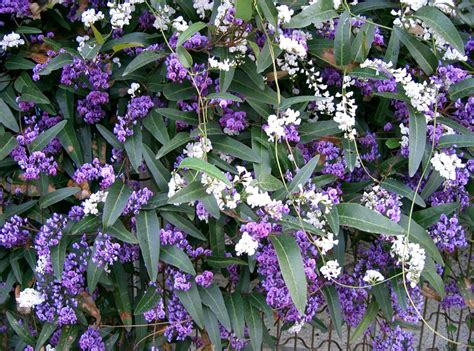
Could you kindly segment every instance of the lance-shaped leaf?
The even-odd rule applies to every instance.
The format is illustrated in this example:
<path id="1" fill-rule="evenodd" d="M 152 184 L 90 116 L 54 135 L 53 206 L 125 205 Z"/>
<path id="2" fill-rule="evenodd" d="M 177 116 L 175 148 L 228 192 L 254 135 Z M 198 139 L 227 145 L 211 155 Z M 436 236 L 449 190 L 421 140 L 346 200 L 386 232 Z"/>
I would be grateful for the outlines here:
<path id="1" fill-rule="evenodd" d="M 32 345 L 36 344 L 34 339 L 23 325 L 21 325 L 11 313 L 7 311 L 6 314 L 7 319 L 10 325 L 13 330 L 22 340 L 28 344 Z"/>
<path id="2" fill-rule="evenodd" d="M 438 147 L 441 148 L 447 148 L 452 146 L 461 147 L 474 147 L 474 134 L 472 133 L 471 133 L 467 135 L 443 135 L 439 140 Z"/>
<path id="3" fill-rule="evenodd" d="M 311 5 L 307 7 L 295 16 L 293 16 L 288 24 L 284 24 L 284 28 L 301 28 L 306 27 L 313 23 L 317 24 L 322 22 L 333 18 L 337 16 L 337 13 L 334 9 L 333 0 L 317 0 Z"/>
<path id="4" fill-rule="evenodd" d="M 263 329 L 262 320 L 258 311 L 253 304 L 246 302 L 244 309 L 245 315 L 245 319 L 250 337 L 251 347 L 252 345 L 253 350 L 260 350 L 261 348 L 263 336 Z"/>
<path id="5" fill-rule="evenodd" d="M 221 181 L 230 187 L 231 186 L 230 182 L 222 171 L 221 171 L 215 166 L 201 159 L 191 157 L 193 158 L 186 158 L 179 163 L 179 168 L 184 169 L 182 168 L 187 168 L 203 172 L 212 177 Z"/>
<path id="6" fill-rule="evenodd" d="M 142 163 L 143 149 L 142 136 L 141 127 L 138 125 L 134 127 L 133 135 L 127 138 L 124 145 L 127 154 L 131 164 L 134 170 L 138 173 L 139 171 L 139 167 Z"/>
<path id="7" fill-rule="evenodd" d="M 126 327 L 124 328 L 128 331 L 132 330 L 131 329 L 131 325 L 133 321 L 128 282 L 129 282 L 129 277 L 122 266 L 123 265 L 115 264 L 112 268 L 113 277 L 114 285 L 113 294 L 115 302 L 116 307 L 119 313 L 120 318 L 122 322 Z"/>
<path id="8" fill-rule="evenodd" d="M 72 121 L 67 123 L 63 129 L 58 133 L 58 137 L 60 142 L 64 149 L 75 163 L 77 167 L 81 166 L 83 162 L 83 157 L 82 152 L 79 141 L 77 137 L 77 134 L 74 128 Z"/>
<path id="9" fill-rule="evenodd" d="M 401 182 L 390 178 L 386 178 L 380 185 L 387 190 L 395 193 L 412 201 L 414 197 L 415 203 L 420 206 L 425 207 L 426 204 L 419 194 L 415 194 L 413 190 Z"/>
<path id="10" fill-rule="evenodd" d="M 18 141 L 17 140 L 14 136 L 9 133 L 6 133 L 0 137 L 0 161 L 7 157 L 14 148 L 18 145 Z"/>
<path id="11" fill-rule="evenodd" d="M 0 122 L 1 124 L 15 132 L 18 132 L 19 130 L 18 122 L 16 120 L 13 114 L 8 106 L 4 101 L 3 99 L 0 99 Z"/>
<path id="12" fill-rule="evenodd" d="M 192 182 L 169 198 L 168 202 L 174 204 L 178 204 L 182 203 L 193 202 L 209 195 L 200 181 Z"/>
<path id="13" fill-rule="evenodd" d="M 118 220 L 111 226 L 107 228 L 107 233 L 111 235 L 111 236 L 124 242 L 133 244 L 137 244 L 138 242 L 137 238 L 126 228 L 122 222 L 122 221 Z"/>
<path id="14" fill-rule="evenodd" d="M 191 281 L 191 286 L 189 290 L 183 291 L 185 290 L 175 290 L 175 294 L 176 294 L 188 313 L 190 314 L 194 322 L 201 328 L 203 328 L 204 324 L 203 310 L 202 305 L 201 297 L 198 289 L 195 283 Z"/>
<path id="15" fill-rule="evenodd" d="M 184 232 L 200 240 L 206 241 L 206 238 L 194 224 L 190 221 L 181 215 L 170 212 L 166 212 L 162 211 L 161 215 L 164 219 Z"/>
<path id="16" fill-rule="evenodd" d="M 474 94 L 474 78 L 466 78 L 450 86 L 448 91 L 450 97 L 452 101 L 456 101 L 458 99 Z"/>
<path id="17" fill-rule="evenodd" d="M 31 152 L 39 151 L 46 147 L 51 140 L 58 135 L 58 134 L 65 126 L 68 122 L 67 120 L 63 120 L 54 126 L 39 134 L 32 142 L 29 146 L 30 153 Z"/>
<path id="18" fill-rule="evenodd" d="M 424 228 L 427 228 L 436 223 L 439 219 L 442 214 L 449 215 L 459 208 L 459 204 L 457 202 L 453 203 L 442 204 L 418 211 L 413 213 L 413 218 L 418 224 Z"/>
<path id="19" fill-rule="evenodd" d="M 238 338 L 242 339 L 244 336 L 244 313 L 241 312 L 244 311 L 244 303 L 240 294 L 236 292 L 225 298 L 227 310 L 228 311 L 232 327 L 232 330 Z"/>
<path id="20" fill-rule="evenodd" d="M 246 145 L 232 138 L 225 136 L 217 136 L 211 138 L 213 147 L 216 150 L 229 155 L 233 156 L 242 160 L 249 161 L 255 163 L 261 162 L 259 156 L 250 148 Z"/>
<path id="21" fill-rule="evenodd" d="M 142 210 L 136 217 L 137 236 L 141 252 L 151 281 L 155 281 L 158 274 L 158 266 L 160 251 L 160 224 L 157 216 L 155 210 Z"/>
<path id="22" fill-rule="evenodd" d="M 214 284 L 207 288 L 199 287 L 199 292 L 203 303 L 209 307 L 213 312 L 221 323 L 227 330 L 231 330 L 231 325 L 229 316 L 225 306 L 225 303 L 220 289 Z"/>
<path id="23" fill-rule="evenodd" d="M 343 338 L 342 337 L 342 330 L 341 307 L 338 294 L 334 286 L 330 285 L 329 286 L 325 286 L 322 290 L 324 294 L 331 318 L 331 320 L 339 337 Z"/>
<path id="24" fill-rule="evenodd" d="M 153 308 L 154 308 L 161 298 L 161 297 L 156 288 L 152 286 L 150 286 L 145 293 L 138 302 L 134 310 L 134 314 L 137 315 L 142 314 L 147 311 Z"/>
<path id="25" fill-rule="evenodd" d="M 53 323 L 44 323 L 42 327 L 35 346 L 35 350 L 40 350 L 42 347 L 48 340 L 57 328 L 57 324 Z"/>
<path id="26" fill-rule="evenodd" d="M 127 65 L 122 74 L 122 76 L 126 76 L 150 63 L 155 62 L 160 59 L 166 56 L 163 52 L 151 51 L 143 51 L 138 55 Z"/>
<path id="27" fill-rule="evenodd" d="M 108 190 L 108 194 L 105 203 L 103 211 L 103 226 L 107 228 L 113 225 L 120 216 L 122 212 L 125 208 L 129 197 L 131 193 L 130 188 L 119 178 Z"/>
<path id="28" fill-rule="evenodd" d="M 375 319 L 377 315 L 378 310 L 378 306 L 376 302 L 372 301 L 369 305 L 363 318 L 354 331 L 351 336 L 350 342 L 355 343 L 358 339 L 358 338 L 362 336 Z"/>
<path id="29" fill-rule="evenodd" d="M 425 117 L 419 113 L 415 113 L 410 107 L 409 112 L 409 174 L 412 178 L 418 169 L 424 154 L 426 143 L 426 130 L 427 126 Z"/>
<path id="30" fill-rule="evenodd" d="M 450 19 L 437 8 L 433 6 L 424 6 L 418 10 L 414 13 L 414 17 L 418 18 L 423 21 L 423 23 L 432 29 L 456 50 L 464 56 L 464 44 L 462 39 L 458 31 Z"/>
<path id="31" fill-rule="evenodd" d="M 39 203 L 40 208 L 44 209 L 73 195 L 80 191 L 81 189 L 77 187 L 69 187 L 65 188 L 59 189 L 58 190 L 48 193 L 40 198 Z"/>
<path id="32" fill-rule="evenodd" d="M 171 139 L 167 144 L 163 145 L 156 155 L 156 159 L 160 159 L 161 158 L 170 152 L 175 150 L 176 149 L 180 146 L 189 142 L 193 140 L 189 135 L 188 133 L 182 132 L 177 134 L 176 135 L 176 136 Z"/>
<path id="33" fill-rule="evenodd" d="M 339 21 L 336 30 L 334 42 L 334 56 L 336 65 L 341 66 L 345 66 L 351 62 L 351 18 L 350 14 L 346 11 L 339 17 Z"/>
<path id="34" fill-rule="evenodd" d="M 337 205 L 336 206 L 338 211 L 340 224 L 346 226 L 358 229 L 370 233 L 374 233 L 390 235 L 401 235 L 404 233 L 404 229 L 395 222 L 373 210 L 356 203 L 342 203 Z"/>
<path id="35" fill-rule="evenodd" d="M 210 308 L 203 306 L 203 310 L 204 324 L 206 331 L 212 344 L 213 349 L 218 350 L 222 350 L 221 337 L 220 332 L 219 323 L 217 318 Z"/>
<path id="36" fill-rule="evenodd" d="M 274 198 L 277 200 L 282 200 L 287 194 L 291 194 L 297 190 L 299 185 L 305 186 L 304 185 L 311 177 L 317 165 L 320 156 L 318 154 L 312 159 L 302 168 L 297 172 L 293 179 L 287 187 L 286 189 L 282 189 L 274 194 Z"/>
<path id="37" fill-rule="evenodd" d="M 64 267 L 64 263 L 66 255 L 66 251 L 68 243 L 69 242 L 68 237 L 62 237 L 57 245 L 53 246 L 51 249 L 51 262 L 53 269 L 55 277 L 60 281 L 62 280 L 62 275 Z"/>
<path id="38" fill-rule="evenodd" d="M 283 278 L 288 289 L 293 302 L 300 313 L 303 314 L 305 310 L 307 301 L 307 283 L 301 253 L 297 244 L 294 238 L 286 234 L 279 234 L 281 235 L 272 236 L 271 241 L 276 252 L 281 272 L 282 272 Z"/>
<path id="39" fill-rule="evenodd" d="M 173 245 L 167 245 L 162 247 L 161 248 L 161 261 L 176 267 L 183 271 L 192 275 L 196 275 L 193 265 L 190 259 L 184 251 Z"/>
<path id="40" fill-rule="evenodd" d="M 381 283 L 383 284 L 379 284 L 372 286 L 371 291 L 374 296 L 384 315 L 387 320 L 391 320 L 393 315 L 393 310 L 390 293 L 385 283 Z"/>
<path id="41" fill-rule="evenodd" d="M 404 30 L 395 25 L 394 30 L 400 40 L 407 48 L 412 57 L 413 57 L 423 71 L 428 75 L 432 74 L 436 68 L 438 63 L 438 60 L 431 50 L 427 46 L 423 44 L 417 39 L 411 35 Z"/>
<path id="42" fill-rule="evenodd" d="M 188 27 L 185 31 L 180 34 L 179 33 L 178 39 L 176 45 L 176 47 L 180 47 L 183 43 L 197 32 L 206 27 L 206 24 L 202 22 L 196 22 L 188 26 Z"/>
<path id="43" fill-rule="evenodd" d="M 70 350 L 79 333 L 80 326 L 76 325 L 69 325 L 71 326 L 66 326 L 62 328 L 60 336 L 58 343 L 55 348 L 59 350 L 67 351 Z"/>

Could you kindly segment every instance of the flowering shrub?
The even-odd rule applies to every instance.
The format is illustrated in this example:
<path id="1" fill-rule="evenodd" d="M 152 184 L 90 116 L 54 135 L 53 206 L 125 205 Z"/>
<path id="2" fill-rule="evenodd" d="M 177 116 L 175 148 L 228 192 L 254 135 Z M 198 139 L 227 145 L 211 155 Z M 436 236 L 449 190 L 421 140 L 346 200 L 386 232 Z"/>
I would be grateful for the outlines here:
<path id="1" fill-rule="evenodd" d="M 304 324 L 329 320 L 339 335 L 344 325 L 354 328 L 354 340 L 366 333 L 375 350 L 414 350 L 413 337 L 406 325 L 420 324 L 425 296 L 435 297 L 445 309 L 473 307 L 467 248 L 473 223 L 472 192 L 474 108 L 473 41 L 469 35 L 474 13 L 467 1 L 441 0 L 352 2 L 323 0 L 275 4 L 270 0 L 177 0 L 168 2 L 153 0 L 52 0 L 48 1 L 4 0 L 0 2 L 0 164 L 1 180 L 0 253 L 2 349 L 39 350 L 167 349 L 174 343 L 181 349 L 213 345 L 216 349 L 273 348 L 272 318 L 282 321 L 290 332 L 299 332 Z M 370 334 L 374 323 L 380 328 L 376 335 Z"/>

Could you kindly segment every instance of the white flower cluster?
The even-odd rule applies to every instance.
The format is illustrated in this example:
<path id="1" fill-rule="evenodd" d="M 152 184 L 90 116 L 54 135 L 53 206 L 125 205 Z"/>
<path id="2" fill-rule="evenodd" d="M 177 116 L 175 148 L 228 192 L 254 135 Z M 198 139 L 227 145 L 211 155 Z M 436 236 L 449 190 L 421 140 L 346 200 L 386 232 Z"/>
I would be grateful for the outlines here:
<path id="1" fill-rule="evenodd" d="M 291 327 L 288 329 L 288 333 L 293 334 L 298 334 L 301 330 L 305 323 L 303 319 L 302 321 L 295 322 L 295 324 Z"/>
<path id="2" fill-rule="evenodd" d="M 364 281 L 369 284 L 373 284 L 384 281 L 385 278 L 384 277 L 381 273 L 375 270 L 367 270 L 363 280 Z"/>
<path id="3" fill-rule="evenodd" d="M 233 68 L 236 64 L 235 61 L 232 61 L 228 59 L 223 60 L 225 61 L 220 61 L 216 59 L 214 58 L 216 57 L 210 57 L 208 60 L 210 68 L 217 69 L 223 71 L 229 71 L 232 66 Z"/>
<path id="4" fill-rule="evenodd" d="M 339 243 L 339 240 L 334 240 L 334 234 L 332 233 L 328 233 L 327 236 L 321 236 L 315 241 L 315 245 L 320 249 L 320 254 L 324 255 L 329 251 L 333 249 L 333 247 Z"/>
<path id="5" fill-rule="evenodd" d="M 314 96 L 321 98 L 316 101 L 315 108 L 315 112 L 320 112 L 328 115 L 332 115 L 335 111 L 334 96 L 331 96 L 327 89 L 327 85 L 323 83 L 320 71 L 315 68 L 315 63 L 311 59 L 307 64 L 309 68 L 303 70 L 303 71 L 307 78 L 306 83 L 309 88 L 314 90 Z"/>
<path id="6" fill-rule="evenodd" d="M 295 39 L 284 36 L 286 35 L 281 34 L 278 40 L 280 49 L 281 49 L 289 53 L 294 54 L 301 58 L 303 58 L 307 55 L 307 51 L 305 47 Z"/>
<path id="7" fill-rule="evenodd" d="M 182 16 L 179 16 L 173 20 L 172 27 L 178 32 L 184 32 L 189 26 Z"/>
<path id="8" fill-rule="evenodd" d="M 289 23 L 294 13 L 295 12 L 286 5 L 279 5 L 281 6 L 277 6 L 278 15 L 278 19 L 279 23 Z"/>
<path id="9" fill-rule="evenodd" d="M 45 274 L 47 266 L 48 266 L 49 262 L 49 256 L 45 255 L 39 255 L 37 261 L 35 269 L 36 272 L 42 275 Z"/>
<path id="10" fill-rule="evenodd" d="M 170 180 L 168 184 L 168 189 L 169 187 L 168 194 L 168 198 L 172 197 L 174 194 L 180 190 L 185 187 L 186 183 L 185 179 L 178 173 L 177 172 L 173 172 Z"/>
<path id="11" fill-rule="evenodd" d="M 205 18 L 205 11 L 213 10 L 214 2 L 213 0 L 193 0 L 193 8 L 196 9 L 196 12 L 202 20 L 203 19 Z"/>
<path id="12" fill-rule="evenodd" d="M 285 52 L 282 58 L 277 58 L 276 62 L 282 71 L 286 71 L 291 76 L 297 74 L 299 70 L 300 72 L 299 58 L 297 55 L 291 54 L 287 52 Z"/>
<path id="13" fill-rule="evenodd" d="M 88 35 L 83 35 L 85 36 L 78 36 L 76 37 L 76 41 L 78 44 L 77 51 L 82 54 L 82 50 L 86 47 L 87 41 L 91 39 L 90 38 Z M 88 47 L 90 47 L 89 44 Z"/>
<path id="14" fill-rule="evenodd" d="M 163 30 L 164 31 L 168 30 L 168 26 L 171 22 L 171 21 L 170 17 L 176 12 L 173 8 L 167 5 L 158 5 L 156 9 L 155 16 L 155 20 L 153 24 L 153 27 L 159 30 Z"/>
<path id="15" fill-rule="evenodd" d="M 402 123 L 400 123 L 399 128 L 400 126 L 400 131 L 402 135 L 401 141 L 400 143 L 401 147 L 403 147 L 405 148 L 409 146 L 409 128 L 407 127 Z"/>
<path id="16" fill-rule="evenodd" d="M 250 256 L 254 255 L 258 246 L 258 242 L 251 237 L 247 232 L 244 232 L 241 238 L 237 244 L 235 245 L 236 255 L 239 256 L 246 254 Z"/>
<path id="17" fill-rule="evenodd" d="M 2 50 L 6 50 L 8 48 L 17 47 L 25 44 L 25 41 L 21 38 L 19 34 L 14 32 L 12 32 L 9 34 L 4 35 L 4 36 L 0 42 L 0 46 Z"/>
<path id="18" fill-rule="evenodd" d="M 339 265 L 338 261 L 334 260 L 328 260 L 325 265 L 320 268 L 321 273 L 326 279 L 331 280 L 338 277 L 341 273 L 341 268 Z"/>
<path id="19" fill-rule="evenodd" d="M 98 215 L 98 204 L 101 203 L 105 202 L 108 194 L 109 193 L 101 190 L 97 192 L 92 194 L 91 194 L 89 198 L 82 202 L 83 211 L 85 216 L 90 215 L 88 214 L 94 215 Z"/>
<path id="20" fill-rule="evenodd" d="M 212 145 L 210 140 L 206 138 L 200 138 L 199 142 L 189 143 L 187 144 L 183 152 L 187 157 L 193 157 L 203 159 L 206 154 L 212 150 Z"/>
<path id="21" fill-rule="evenodd" d="M 229 209 L 235 209 L 240 201 L 240 195 L 237 191 L 233 191 L 222 181 L 209 176 L 206 174 L 204 172 L 201 178 L 201 182 L 206 188 L 206 192 L 213 195 L 216 200 L 220 210 Z"/>
<path id="22" fill-rule="evenodd" d="M 285 135 L 285 127 L 291 124 L 295 125 L 299 125 L 301 122 L 300 116 L 300 112 L 291 109 L 287 109 L 284 113 L 279 116 L 273 114 L 269 116 L 267 121 L 267 125 L 264 130 L 269 137 L 267 141 L 280 141 Z"/>
<path id="23" fill-rule="evenodd" d="M 439 172 L 441 176 L 447 180 L 456 180 L 456 169 L 465 167 L 460 158 L 455 154 L 449 155 L 443 152 L 436 152 L 431 159 L 431 163 L 434 169 Z"/>
<path id="24" fill-rule="evenodd" d="M 337 93 L 336 97 L 341 99 L 339 103 L 336 106 L 336 111 L 335 115 L 333 119 L 338 125 L 339 129 L 345 132 L 345 137 L 352 140 L 355 138 L 356 134 L 355 125 L 355 121 L 357 106 L 355 99 L 353 98 L 354 92 L 352 91 L 346 91 L 347 88 L 354 85 L 355 81 L 349 76 L 344 76 L 342 84 L 342 93 Z"/>
<path id="25" fill-rule="evenodd" d="M 81 19 L 84 24 L 85 27 L 90 27 L 96 22 L 104 19 L 104 14 L 100 11 L 96 12 L 96 10 L 92 8 L 83 12 L 81 16 Z"/>
<path id="26" fill-rule="evenodd" d="M 214 24 L 218 33 L 226 34 L 226 36 L 229 32 L 233 32 L 232 39 L 228 35 L 225 41 L 230 43 L 235 38 L 241 38 L 235 43 L 234 41 L 233 46 L 228 47 L 230 53 L 238 53 L 245 54 L 247 51 L 247 37 L 249 33 L 245 28 L 234 28 L 230 31 L 229 26 L 233 23 L 226 18 L 226 14 L 234 8 L 233 0 L 223 0 L 217 9 L 217 13 L 214 22 Z"/>
<path id="27" fill-rule="evenodd" d="M 41 293 L 32 288 L 28 288 L 20 292 L 19 297 L 16 298 L 17 303 L 19 308 L 31 309 L 31 308 L 44 302 L 45 300 Z"/>
<path id="28" fill-rule="evenodd" d="M 132 17 L 132 14 L 135 10 L 135 4 L 143 3 L 145 0 L 127 0 L 121 4 L 115 1 L 109 1 L 106 5 L 110 8 L 109 12 L 110 16 L 110 22 L 113 28 L 117 29 L 118 28 L 122 29 L 125 25 L 129 25 Z"/>
<path id="29" fill-rule="evenodd" d="M 397 236 L 395 240 L 393 241 L 391 249 L 391 256 L 397 258 L 397 261 L 401 264 L 405 263 L 407 266 L 406 268 L 407 272 L 406 276 L 412 288 L 416 286 L 419 281 L 419 279 L 424 267 L 426 257 L 425 250 L 421 248 L 419 244 L 414 243 L 410 243 L 405 236 Z"/>
<path id="30" fill-rule="evenodd" d="M 132 98 L 136 96 L 136 92 L 139 91 L 140 87 L 140 84 L 135 82 L 133 82 L 127 92 Z"/>

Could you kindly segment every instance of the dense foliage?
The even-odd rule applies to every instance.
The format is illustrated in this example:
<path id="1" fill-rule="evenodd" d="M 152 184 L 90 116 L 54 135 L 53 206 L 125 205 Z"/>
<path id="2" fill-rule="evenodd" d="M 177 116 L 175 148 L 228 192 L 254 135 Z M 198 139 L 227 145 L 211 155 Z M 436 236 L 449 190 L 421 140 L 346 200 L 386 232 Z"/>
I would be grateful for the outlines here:
<path id="1" fill-rule="evenodd" d="M 199 0 L 109 0 L 0 0 L 0 259 L 1 349 L 34 350 L 168 349 L 172 343 L 181 349 L 215 346 L 215 350 L 274 347 L 273 321 L 278 320 L 296 334 L 308 323 L 340 333 L 346 325 L 353 329 L 353 343 L 365 333 L 376 350 L 413 350 L 412 325 L 420 325 L 425 295 L 438 300 L 445 311 L 474 306 L 468 255 L 473 223 L 472 184 L 474 133 L 474 41 L 470 36 L 474 20 L 474 9 L 468 0 L 345 1 Z M 439 330 L 442 337 L 450 339 L 450 330 Z"/>

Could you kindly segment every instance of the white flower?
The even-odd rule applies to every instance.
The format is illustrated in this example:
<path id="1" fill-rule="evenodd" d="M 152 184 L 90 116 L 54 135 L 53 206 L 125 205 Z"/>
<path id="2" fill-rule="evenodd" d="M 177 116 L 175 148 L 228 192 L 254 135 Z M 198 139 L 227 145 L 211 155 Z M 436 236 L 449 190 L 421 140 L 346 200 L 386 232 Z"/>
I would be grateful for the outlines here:
<path id="1" fill-rule="evenodd" d="M 455 154 L 449 155 L 443 152 L 436 152 L 431 160 L 431 163 L 434 169 L 439 172 L 442 177 L 448 180 L 456 180 L 456 169 L 465 167 L 465 164 L 462 163 L 460 158 Z"/>
<path id="2" fill-rule="evenodd" d="M 247 198 L 246 200 L 248 205 L 252 207 L 263 207 L 271 203 L 272 201 L 268 193 L 269 192 L 261 192 L 258 187 L 248 185 L 245 189 L 246 194 L 247 192 Z"/>
<path id="3" fill-rule="evenodd" d="M 414 243 L 410 243 L 405 236 L 397 236 L 395 240 L 393 241 L 391 249 L 391 256 L 397 258 L 399 264 L 405 263 L 407 272 L 406 275 L 407 279 L 412 287 L 415 287 L 418 282 L 422 272 L 424 268 L 426 255 L 424 249 L 419 246 L 421 245 Z"/>
<path id="4" fill-rule="evenodd" d="M 296 55 L 300 57 L 305 57 L 307 54 L 306 48 L 300 43 L 298 41 L 280 34 L 279 39 L 279 48 L 283 50 Z"/>
<path id="5" fill-rule="evenodd" d="M 29 309 L 44 302 L 45 300 L 41 293 L 32 288 L 28 288 L 22 291 L 21 291 L 19 296 L 16 300 L 18 305 L 18 307 L 23 308 Z"/>
<path id="6" fill-rule="evenodd" d="M 400 142 L 401 147 L 405 147 L 405 148 L 409 146 L 409 128 L 404 126 L 403 122 L 402 124 L 401 122 L 400 125 L 399 124 L 401 135 L 402 133 L 401 144 Z"/>
<path id="7" fill-rule="evenodd" d="M 38 273 L 42 275 L 44 275 L 46 271 L 46 267 L 48 266 L 48 256 L 46 255 L 40 255 L 37 260 L 35 271 Z"/>
<path id="8" fill-rule="evenodd" d="M 140 89 L 140 84 L 135 82 L 133 83 L 132 83 L 130 87 L 127 92 L 128 92 L 129 95 L 131 95 L 131 97 L 135 97 L 135 93 Z"/>
<path id="9" fill-rule="evenodd" d="M 165 31 L 168 30 L 168 26 L 171 22 L 170 17 L 176 12 L 174 9 L 167 5 L 158 5 L 156 11 L 156 17 L 154 22 L 153 25 L 154 28 Z"/>
<path id="10" fill-rule="evenodd" d="M 172 27 L 178 32 L 184 32 L 189 26 L 182 16 L 179 16 L 173 20 Z"/>
<path id="11" fill-rule="evenodd" d="M 214 2 L 213 0 L 193 0 L 193 6 L 200 18 L 203 19 L 205 18 L 205 11 L 213 10 Z"/>
<path id="12" fill-rule="evenodd" d="M 443 56 L 443 60 L 452 60 L 467 61 L 468 58 L 467 55 L 463 55 L 457 50 L 449 46 Z"/>
<path id="13" fill-rule="evenodd" d="M 295 12 L 286 5 L 281 5 L 277 7 L 278 13 L 278 19 L 280 22 L 281 23 L 289 23 L 293 14 Z"/>
<path id="14" fill-rule="evenodd" d="M 51 346 L 49 343 L 48 345 L 46 345 L 45 351 L 56 351 L 56 348 Z"/>
<path id="15" fill-rule="evenodd" d="M 168 198 L 172 197 L 175 193 L 183 188 L 186 184 L 186 183 L 185 179 L 181 177 L 178 173 L 174 172 L 172 175 L 170 180 L 168 184 L 169 189 L 168 194 Z"/>
<path id="16" fill-rule="evenodd" d="M 204 156 L 206 154 L 212 150 L 212 145 L 210 140 L 206 138 L 201 138 L 198 142 L 192 143 L 188 143 L 185 148 L 183 152 L 183 153 L 189 157 L 193 157 L 202 159 Z"/>
<path id="17" fill-rule="evenodd" d="M 400 3 L 407 5 L 409 8 L 410 6 L 412 10 L 415 11 L 421 8 L 422 7 L 427 5 L 428 1 L 429 0 L 400 0 Z"/>
<path id="18" fill-rule="evenodd" d="M 302 321 L 296 322 L 295 323 L 293 326 L 288 329 L 288 333 L 292 333 L 290 334 L 296 333 L 296 334 L 300 332 L 305 323 L 303 319 Z"/>
<path id="19" fill-rule="evenodd" d="M 130 19 L 132 18 L 132 14 L 135 9 L 134 0 L 129 2 L 119 3 L 112 2 L 108 2 L 107 6 L 111 9 L 109 10 L 110 18 L 110 22 L 113 28 L 122 28 L 126 25 L 130 24 Z"/>
<path id="20" fill-rule="evenodd" d="M 245 253 L 249 255 L 250 256 L 254 255 L 258 246 L 258 242 L 251 237 L 247 232 L 244 232 L 241 238 L 237 244 L 236 244 L 235 248 L 237 256 L 240 256 Z"/>
<path id="21" fill-rule="evenodd" d="M 328 260 L 325 265 L 320 268 L 320 271 L 326 279 L 330 280 L 336 278 L 340 275 L 341 271 L 341 268 L 336 260 Z"/>
<path id="22" fill-rule="evenodd" d="M 77 49 L 79 53 L 81 53 L 87 43 L 87 41 L 91 38 L 87 35 L 83 35 L 85 36 L 78 36 L 76 37 L 76 41 L 78 44 L 78 45 Z"/>
<path id="23" fill-rule="evenodd" d="M 333 5 L 335 10 L 336 8 L 336 10 L 341 6 L 342 0 L 333 0 Z"/>
<path id="24" fill-rule="evenodd" d="M 81 16 L 81 19 L 85 26 L 86 27 L 90 27 L 96 22 L 104 19 L 104 14 L 100 11 L 96 12 L 95 9 L 91 8 L 83 12 Z"/>
<path id="25" fill-rule="evenodd" d="M 264 129 L 265 133 L 269 136 L 268 140 L 272 142 L 276 140 L 280 141 L 281 138 L 285 136 L 285 129 L 284 127 L 291 124 L 298 125 L 301 123 L 300 115 L 300 111 L 295 111 L 291 109 L 288 109 L 279 117 L 273 114 L 269 116 L 267 120 L 267 124 Z"/>
<path id="26" fill-rule="evenodd" d="M 328 235 L 324 237 L 325 236 L 323 236 L 319 238 L 315 241 L 316 246 L 321 250 L 321 254 L 324 255 L 329 251 L 336 245 L 340 242 L 338 240 L 334 240 L 334 236 L 333 233 L 328 233 Z"/>
<path id="27" fill-rule="evenodd" d="M 208 59 L 209 65 L 212 69 L 213 68 L 223 71 L 229 71 L 231 67 L 235 66 L 235 62 L 228 59 L 226 59 L 223 61 L 219 61 L 213 57 L 211 57 Z"/>
<path id="28" fill-rule="evenodd" d="M 119 58 L 118 57 L 114 57 L 112 60 L 112 62 L 116 64 L 118 67 L 119 68 L 121 67 L 121 63 Z"/>
<path id="29" fill-rule="evenodd" d="M 375 270 L 367 270 L 363 280 L 369 284 L 373 284 L 378 282 L 382 282 L 385 279 L 383 275 L 379 272 Z"/>
<path id="30" fill-rule="evenodd" d="M 4 35 L 4 36 L 0 42 L 0 46 L 2 50 L 6 50 L 8 48 L 17 47 L 20 45 L 25 45 L 25 40 L 21 39 L 20 35 L 14 32 L 12 32 L 9 34 Z"/>
<path id="31" fill-rule="evenodd" d="M 98 215 L 98 204 L 106 201 L 106 199 L 108 194 L 109 193 L 101 190 L 97 192 L 92 194 L 91 195 L 91 196 L 82 203 L 84 214 L 84 215 L 88 215 L 90 214 L 94 215 Z"/>

